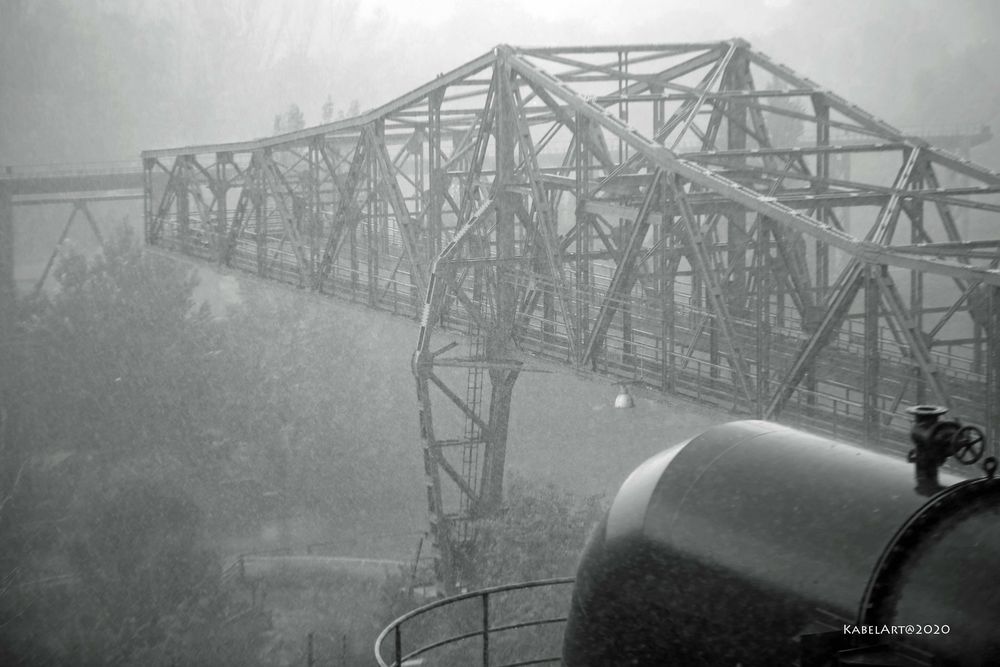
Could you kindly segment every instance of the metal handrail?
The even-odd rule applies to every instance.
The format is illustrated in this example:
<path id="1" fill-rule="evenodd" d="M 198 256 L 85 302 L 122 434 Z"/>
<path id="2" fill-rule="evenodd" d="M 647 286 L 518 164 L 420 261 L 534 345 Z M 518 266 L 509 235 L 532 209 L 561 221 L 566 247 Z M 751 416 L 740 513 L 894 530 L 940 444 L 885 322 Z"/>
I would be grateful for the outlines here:
<path id="1" fill-rule="evenodd" d="M 489 641 L 491 634 L 512 630 L 566 622 L 566 616 L 542 618 L 497 626 L 490 626 L 489 596 L 507 592 L 572 584 L 575 578 L 564 577 L 498 586 L 460 594 L 429 603 L 400 616 L 382 631 L 376 639 L 374 647 L 376 660 L 381 667 L 401 667 L 408 661 L 442 647 L 475 637 L 483 637 L 482 658 L 482 667 L 491 667 Z M 402 653 L 402 633 L 403 625 L 434 610 L 472 599 L 481 599 L 482 625 L 480 629 L 452 636 L 425 645 L 406 654 Z M 495 667 L 516 667 L 522 665 L 547 664 L 559 664 L 561 656 L 553 656 L 517 662 Z M 383 658 L 383 646 L 391 635 L 393 642 L 393 660 L 387 663 Z"/>

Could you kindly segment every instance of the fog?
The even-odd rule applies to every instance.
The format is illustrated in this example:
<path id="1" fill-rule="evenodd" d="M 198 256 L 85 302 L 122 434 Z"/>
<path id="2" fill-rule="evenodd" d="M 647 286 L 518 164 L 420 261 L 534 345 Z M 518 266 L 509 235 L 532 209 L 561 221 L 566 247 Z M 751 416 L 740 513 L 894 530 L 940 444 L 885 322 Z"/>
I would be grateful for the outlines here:
<path id="1" fill-rule="evenodd" d="M 94 205 L 105 248 L 78 221 L 42 289 L 33 290 L 66 214 L 46 207 L 19 208 L 14 251 L 22 297 L 0 318 L 11 344 L 0 347 L 0 664 L 267 665 L 320 664 L 369 665 L 374 635 L 431 591 L 425 462 L 411 364 L 417 329 L 413 321 L 218 269 L 202 269 L 200 285 L 191 264 L 150 250 L 139 237 L 141 203 Z M 698 42 L 741 37 L 776 60 L 907 132 L 933 134 L 1000 128 L 999 4 L 993 1 L 791 0 L 499 0 L 487 3 L 450 0 L 0 0 L 0 167 L 134 161 L 144 149 L 245 140 L 273 134 L 296 107 L 306 127 L 380 105 L 504 43 L 519 46 Z M 732 412 L 637 388 L 634 411 L 611 408 L 617 389 L 607 381 L 540 362 L 520 378 L 514 393 L 504 514 L 477 519 L 474 587 L 573 574 L 590 530 L 637 463 L 734 416 Z M 852 523 L 836 493 L 817 494 L 831 509 L 813 513 L 781 505 L 804 524 L 831 515 Z M 1000 141 L 973 148 L 973 160 L 1000 169 Z M 567 605 L 545 598 L 525 606 L 563 615 Z M 457 613 L 440 625 L 464 633 L 470 614 Z M 990 550 L 975 551 L 984 564 L 993 562 L 1000 539 L 992 528 Z M 699 589 L 691 595 L 700 604 L 733 597 L 727 588 L 714 597 Z M 896 479 L 908 490 L 911 469 L 899 459 Z M 764 483 L 771 501 L 784 503 L 776 484 Z M 736 497 L 745 489 L 727 480 L 722 486 Z"/>
<path id="2" fill-rule="evenodd" d="M 758 49 L 900 127 L 915 130 L 1000 124 L 1000 75 L 992 65 L 1000 59 L 1000 45 L 990 37 L 1000 22 L 1000 8 L 989 0 L 900 2 L 857 0 L 838 2 L 779 0 L 609 3 L 595 0 L 540 2 L 517 0 L 495 2 L 352 0 L 235 1 L 203 3 L 194 0 L 90 2 L 13 0 L 0 6 L 0 160 L 7 165 L 134 159 L 142 149 L 253 138 L 273 133 L 274 116 L 298 104 L 308 125 L 318 124 L 327 98 L 341 114 L 356 100 L 362 109 L 378 105 L 502 43 L 527 46 L 590 43 L 683 42 L 745 37 Z M 996 166 L 998 150 L 992 144 L 977 149 L 976 159 Z"/>

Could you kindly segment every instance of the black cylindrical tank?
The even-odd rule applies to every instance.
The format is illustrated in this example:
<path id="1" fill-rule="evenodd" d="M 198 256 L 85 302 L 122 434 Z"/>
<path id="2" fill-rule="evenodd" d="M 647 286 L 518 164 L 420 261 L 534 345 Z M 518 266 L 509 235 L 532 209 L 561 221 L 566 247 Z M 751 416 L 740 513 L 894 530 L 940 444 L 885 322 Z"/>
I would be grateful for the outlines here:
<path id="1" fill-rule="evenodd" d="M 930 499 L 916 492 L 912 465 L 899 458 L 822 438 L 769 422 L 745 421 L 722 425 L 646 461 L 624 482 L 606 517 L 590 539 L 580 562 L 564 647 L 564 664 L 573 667 L 620 665 L 787 665 L 801 658 L 800 636 L 816 632 L 819 619 L 842 633 L 839 623 L 873 626 L 949 626 L 947 634 L 865 636 L 865 642 L 902 640 L 933 655 L 940 665 L 1000 665 L 1000 593 L 996 569 L 1000 564 L 1000 485 L 993 479 L 968 480 L 949 473 L 940 477 L 946 489 Z"/>

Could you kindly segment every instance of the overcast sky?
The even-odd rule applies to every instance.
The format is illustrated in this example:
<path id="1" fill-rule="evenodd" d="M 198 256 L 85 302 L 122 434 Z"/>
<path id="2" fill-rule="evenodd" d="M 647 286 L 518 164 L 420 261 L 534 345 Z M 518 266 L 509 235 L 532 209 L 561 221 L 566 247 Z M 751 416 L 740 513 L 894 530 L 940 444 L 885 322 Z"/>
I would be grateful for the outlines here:
<path id="1" fill-rule="evenodd" d="M 1000 3 L 985 0 L 706 0 L 613 2 L 606 0 L 215 0 L 2 0 L 0 8 L 0 164 L 129 159 L 145 148 L 244 139 L 271 133 L 274 115 L 297 103 L 310 125 L 320 122 L 320 108 L 329 95 L 341 110 L 356 98 L 363 108 L 378 105 L 502 43 L 527 46 L 540 45 L 700 41 L 742 36 L 760 50 L 900 127 L 990 124 L 1000 131 L 1000 41 L 992 38 L 1000 23 Z M 990 146 L 976 157 L 998 167 Z"/>

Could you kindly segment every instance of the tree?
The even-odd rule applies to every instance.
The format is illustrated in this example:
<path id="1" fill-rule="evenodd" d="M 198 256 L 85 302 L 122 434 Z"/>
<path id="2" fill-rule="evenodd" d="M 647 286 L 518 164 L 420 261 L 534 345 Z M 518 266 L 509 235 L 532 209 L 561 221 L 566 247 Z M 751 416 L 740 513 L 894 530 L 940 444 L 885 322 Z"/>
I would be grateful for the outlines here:
<path id="1" fill-rule="evenodd" d="M 297 104 L 292 103 L 285 115 L 284 129 L 289 132 L 299 130 L 305 127 L 305 121 L 303 112 L 300 109 Z"/>
<path id="2" fill-rule="evenodd" d="M 380 378 L 370 376 L 364 360 L 339 344 L 355 335 L 333 310 L 307 308 L 305 303 L 290 298 L 283 288 L 246 286 L 241 303 L 223 323 L 232 344 L 223 346 L 215 361 L 217 378 L 238 387 L 240 391 L 228 391 L 222 385 L 214 391 L 225 400 L 217 425 L 226 435 L 228 441 L 242 450 L 241 468 L 246 476 L 253 476 L 269 489 L 280 492 L 288 503 L 323 511 L 339 511 L 348 503 L 363 505 L 363 499 L 381 492 L 375 481 L 380 460 L 359 431 L 364 427 L 359 415 L 348 415 L 337 408 L 350 395 L 373 391 Z M 352 473 L 345 474 L 344 459 L 351 461 Z M 332 382 L 330 378 L 351 378 L 350 382 Z"/>
<path id="3" fill-rule="evenodd" d="M 82 502 L 76 523 L 78 527 L 72 545 L 71 560 L 81 582 L 80 592 L 93 602 L 76 619 L 80 636 L 88 638 L 72 651 L 75 656 L 90 653 L 106 664 L 166 665 L 204 662 L 209 655 L 213 664 L 242 664 L 254 655 L 246 650 L 246 642 L 226 642 L 225 622 L 230 606 L 229 595 L 222 589 L 219 564 L 215 556 L 200 546 L 201 515 L 197 507 L 177 489 L 133 478 L 111 491 L 98 491 L 96 499 Z"/>
<path id="4" fill-rule="evenodd" d="M 333 121 L 334 115 L 334 105 L 332 100 L 332 96 L 328 96 L 326 100 L 322 107 L 322 119 L 324 123 L 328 123 Z"/>
<path id="5" fill-rule="evenodd" d="M 273 130 L 274 134 L 279 134 L 285 132 L 292 132 L 305 128 L 305 121 L 304 114 L 298 106 L 299 105 L 292 103 L 284 114 L 278 114 L 274 116 Z"/>
<path id="6" fill-rule="evenodd" d="M 506 493 L 503 510 L 498 516 L 477 522 L 479 548 L 474 561 L 478 586 L 488 586 L 521 581 L 572 575 L 585 541 L 593 525 L 597 523 L 604 509 L 602 499 L 596 496 L 581 499 L 551 484 L 541 484 L 517 475 L 512 475 Z"/>
<path id="7" fill-rule="evenodd" d="M 252 626 L 227 623 L 235 607 L 228 591 L 223 587 L 218 559 L 202 547 L 200 511 L 178 489 L 136 478 L 109 487 L 90 489 L 78 499 L 66 545 L 70 574 L 59 584 L 30 588 L 20 614 L 6 618 L 0 633 L 0 663 L 7 665 L 60 664 L 141 665 L 167 666 L 181 664 L 256 665 L 263 638 Z"/>
<path id="8" fill-rule="evenodd" d="M 19 397 L 23 419 L 20 437 L 30 440 L 32 450 L 91 456 L 94 464 L 112 459 L 125 464 L 134 455 L 162 466 L 189 466 L 200 454 L 209 406 L 205 400 L 210 374 L 209 360 L 219 345 L 222 332 L 206 306 L 197 309 L 192 295 L 197 282 L 194 272 L 168 260 L 145 254 L 131 230 L 124 228 L 110 240 L 103 254 L 90 259 L 75 253 L 64 258 L 54 273 L 59 288 L 52 297 L 44 299 L 20 325 L 26 344 L 19 350 L 22 369 Z"/>
<path id="9" fill-rule="evenodd" d="M 102 255 L 92 258 L 70 253 L 55 269 L 57 292 L 20 303 L 10 344 L 15 386 L 3 411 L 10 448 L 23 453 L 19 484 L 9 485 L 0 521 L 0 664 L 191 664 L 194 647 L 209 651 L 211 635 L 226 636 L 221 621 L 228 599 L 218 588 L 218 562 L 199 546 L 201 516 L 192 499 L 211 497 L 225 464 L 213 446 L 213 427 L 226 403 L 215 392 L 218 354 L 226 331 L 205 307 L 197 308 L 193 298 L 195 276 L 180 264 L 145 254 L 127 227 L 111 238 Z M 246 637 L 233 645 L 253 645 Z"/>

